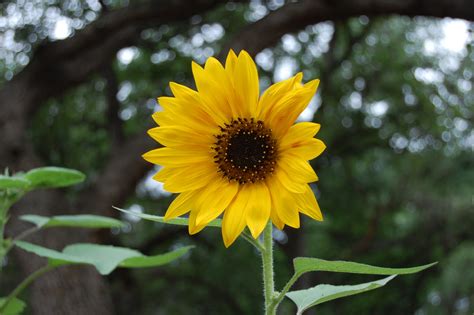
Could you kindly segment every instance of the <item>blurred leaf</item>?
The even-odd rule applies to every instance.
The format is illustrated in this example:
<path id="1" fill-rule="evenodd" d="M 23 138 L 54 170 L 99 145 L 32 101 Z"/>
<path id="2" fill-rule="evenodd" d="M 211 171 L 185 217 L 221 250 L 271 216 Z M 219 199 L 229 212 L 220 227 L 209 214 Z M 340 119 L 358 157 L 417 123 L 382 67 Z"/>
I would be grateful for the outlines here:
<path id="1" fill-rule="evenodd" d="M 3 175 L 0 175 L 0 189 L 7 189 L 11 188 L 18 189 L 25 189 L 29 187 L 31 182 L 26 179 L 19 177 L 11 177 Z"/>
<path id="2" fill-rule="evenodd" d="M 87 264 L 92 265 L 103 275 L 109 274 L 118 267 L 132 268 L 151 267 L 163 265 L 175 260 L 185 254 L 191 247 L 184 247 L 168 253 L 154 256 L 146 256 L 139 252 L 128 248 L 94 244 L 73 244 L 66 247 L 60 252 L 22 241 L 14 243 L 24 250 L 35 254 L 42 257 L 48 258 L 48 263 L 53 266 L 57 266 L 71 264 Z"/>
<path id="3" fill-rule="evenodd" d="M 55 167 L 44 167 L 31 170 L 25 174 L 25 178 L 29 180 L 34 188 L 44 188 L 65 187 L 73 185 L 81 182 L 85 180 L 85 175 L 79 171 L 65 168 Z"/>
<path id="4" fill-rule="evenodd" d="M 166 264 L 171 262 L 182 256 L 188 252 L 194 246 L 186 246 L 175 250 L 168 253 L 154 256 L 142 256 L 129 258 L 120 263 L 119 267 L 133 268 L 137 268 L 154 267 Z"/>
<path id="5" fill-rule="evenodd" d="M 387 268 L 374 266 L 352 262 L 344 261 L 331 261 L 315 258 L 298 257 L 294 259 L 293 263 L 294 265 L 295 274 L 301 275 L 307 272 L 316 271 L 338 272 L 343 273 L 369 274 L 378 275 L 395 275 L 416 273 L 437 264 L 437 262 L 421 266 L 406 268 Z"/>
<path id="6" fill-rule="evenodd" d="M 37 255 L 41 257 L 48 258 L 49 265 L 57 266 L 69 264 L 92 264 L 86 258 L 82 257 L 78 257 L 70 256 L 60 252 L 37 245 L 30 243 L 22 241 L 16 241 L 15 245 L 24 250 Z"/>
<path id="7" fill-rule="evenodd" d="M 19 299 L 15 298 L 14 299 L 10 301 L 6 309 L 4 310 L 2 315 L 16 315 L 21 314 L 26 306 L 25 302 Z M 7 298 L 1 297 L 0 300 L 0 307 L 2 306 L 6 299 Z"/>
<path id="8" fill-rule="evenodd" d="M 95 266 L 98 271 L 103 275 L 108 274 L 114 270 L 120 263 L 129 258 L 143 256 L 139 251 L 126 248 L 93 244 L 73 244 L 64 248 L 63 253 L 70 256 L 83 258 Z"/>
<path id="9" fill-rule="evenodd" d="M 35 224 L 38 228 L 59 227 L 67 227 L 90 228 L 120 228 L 124 226 L 124 223 L 118 220 L 111 218 L 102 216 L 92 215 L 64 215 L 49 217 L 42 216 L 36 215 L 22 215 L 19 219 Z"/>
<path id="10" fill-rule="evenodd" d="M 136 212 L 123 209 L 117 207 L 113 207 L 116 209 L 120 211 L 128 214 L 134 216 L 147 220 L 166 224 L 187 226 L 189 222 L 189 218 L 178 218 L 167 220 L 163 219 L 165 218 L 161 216 L 150 215 L 150 214 Z M 206 226 L 213 227 L 221 227 L 222 221 L 221 219 L 216 219 L 212 221 Z"/>
<path id="11" fill-rule="evenodd" d="M 379 280 L 356 285 L 342 285 L 338 286 L 325 284 L 318 285 L 312 288 L 304 290 L 292 291 L 287 293 L 286 296 L 292 300 L 296 304 L 298 309 L 297 314 L 298 315 L 302 314 L 306 310 L 311 307 L 322 303 L 340 298 L 361 293 L 379 288 L 383 286 L 397 276 L 393 275 L 386 278 Z"/>

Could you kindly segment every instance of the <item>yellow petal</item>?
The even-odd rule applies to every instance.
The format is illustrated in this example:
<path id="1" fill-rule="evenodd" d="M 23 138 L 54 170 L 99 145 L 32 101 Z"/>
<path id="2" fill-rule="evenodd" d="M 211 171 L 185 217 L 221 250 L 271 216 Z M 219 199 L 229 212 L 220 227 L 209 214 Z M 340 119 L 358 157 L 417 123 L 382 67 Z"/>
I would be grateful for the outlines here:
<path id="1" fill-rule="evenodd" d="M 294 145 L 286 150 L 285 154 L 295 155 L 305 160 L 311 160 L 315 158 L 321 154 L 325 150 L 326 146 L 321 140 L 313 138 L 299 143 Z"/>
<path id="2" fill-rule="evenodd" d="M 308 162 L 296 156 L 292 156 L 289 154 L 285 155 L 281 156 L 278 162 L 281 168 L 283 168 L 290 178 L 295 181 L 301 183 L 308 183 L 313 182 L 319 180 L 316 174 Z"/>
<path id="3" fill-rule="evenodd" d="M 180 167 L 194 163 L 199 163 L 208 162 L 211 158 L 208 153 L 201 150 L 179 149 L 179 150 L 171 148 L 159 148 L 149 151 L 141 156 L 147 161 L 159 165 L 175 167 Z"/>
<path id="4" fill-rule="evenodd" d="M 225 70 L 228 75 L 229 78 L 233 78 L 234 77 L 234 73 L 238 57 L 232 49 L 230 49 L 226 59 L 225 66 Z"/>
<path id="5" fill-rule="evenodd" d="M 222 234 L 225 246 L 229 247 L 242 232 L 246 225 L 246 216 L 249 206 L 250 200 L 252 197 L 252 191 L 249 185 L 243 185 L 230 205 L 225 211 L 222 223 Z"/>
<path id="6" fill-rule="evenodd" d="M 257 116 L 259 120 L 265 121 L 269 121 L 270 119 L 273 107 L 284 97 L 285 97 L 287 93 L 291 91 L 301 84 L 303 75 L 301 72 L 288 79 L 281 81 L 270 86 L 263 94 L 259 100 L 257 111 Z"/>
<path id="7" fill-rule="evenodd" d="M 297 208 L 296 202 L 293 196 L 294 194 L 288 191 L 274 176 L 266 181 L 270 191 L 272 203 L 272 211 L 276 211 L 277 217 L 285 224 L 295 228 L 299 228 L 300 224 L 299 214 Z"/>
<path id="8" fill-rule="evenodd" d="M 301 113 L 307 106 L 314 95 L 319 84 L 319 80 L 314 80 L 307 83 L 301 88 L 297 88 L 292 90 L 273 107 L 268 123 L 274 134 L 278 138 L 282 137 L 285 134 Z"/>
<path id="9" fill-rule="evenodd" d="M 218 124 L 213 120 L 203 111 L 194 106 L 194 108 L 182 106 L 179 100 L 173 98 L 173 100 L 176 104 L 171 107 L 167 107 L 162 111 L 156 112 L 151 116 L 157 124 L 162 127 L 173 127 L 190 128 L 198 134 L 216 134 L 218 131 Z"/>
<path id="10" fill-rule="evenodd" d="M 255 239 L 259 236 L 265 227 L 268 221 L 270 216 L 271 206 L 271 201 L 268 189 L 265 183 L 255 183 L 257 184 L 252 184 L 250 188 L 253 196 L 250 200 L 248 210 L 246 216 L 246 221 L 252 235 Z"/>
<path id="11" fill-rule="evenodd" d="M 189 119 L 195 119 L 201 122 L 203 126 L 207 125 L 210 126 L 217 125 L 216 121 L 213 119 L 213 115 L 207 113 L 206 108 L 202 103 L 198 93 L 195 91 L 183 85 L 178 84 L 170 81 L 170 87 L 172 91 L 176 98 L 177 109 L 175 110 L 180 119 L 185 116 L 193 116 Z M 192 109 L 192 112 L 189 111 Z M 181 115 L 186 114 L 188 115 Z"/>
<path id="12" fill-rule="evenodd" d="M 186 127 L 180 126 L 166 126 L 164 127 L 158 127 L 148 130 L 148 134 L 155 140 L 165 146 L 174 147 L 180 147 L 201 146 L 204 150 L 208 150 L 216 140 L 212 133 L 207 133 L 199 134 L 195 131 Z"/>
<path id="13" fill-rule="evenodd" d="M 302 182 L 296 182 L 294 178 L 289 176 L 287 172 L 283 167 L 279 165 L 277 169 L 274 174 L 274 175 L 277 179 L 285 188 L 294 193 L 302 193 L 305 191 L 305 187 L 306 183 Z"/>
<path id="14" fill-rule="evenodd" d="M 176 171 L 176 168 L 165 167 L 167 168 L 162 167 L 152 178 L 155 180 L 159 182 L 163 182 L 171 175 Z"/>
<path id="15" fill-rule="evenodd" d="M 152 114 L 152 117 L 155 122 L 160 126 L 164 126 L 173 124 L 174 123 L 174 119 L 169 114 L 164 112 L 165 111 L 160 111 Z"/>
<path id="16" fill-rule="evenodd" d="M 272 221 L 272 222 L 279 230 L 283 230 L 283 229 L 285 225 L 281 219 L 279 218 L 276 210 L 272 209 L 271 212 L 270 217 Z M 273 205 L 273 200 L 272 203 Z"/>
<path id="17" fill-rule="evenodd" d="M 188 102 L 189 105 L 193 105 L 195 106 L 199 103 L 195 103 L 196 101 L 199 102 L 199 98 L 198 93 L 194 90 L 184 85 L 179 84 L 175 82 L 170 82 L 169 85 L 172 92 L 174 96 L 182 101 Z"/>
<path id="18" fill-rule="evenodd" d="M 177 83 L 170 82 L 170 87 L 175 91 L 181 91 L 174 97 L 163 96 L 157 98 L 157 102 L 166 114 L 172 117 L 180 116 L 179 120 L 175 119 L 174 124 L 179 124 L 183 121 L 190 122 L 195 125 L 200 125 L 204 126 L 213 122 L 212 118 L 204 111 L 202 109 L 201 101 L 197 92 Z M 186 114 L 188 115 L 181 115 Z"/>
<path id="19" fill-rule="evenodd" d="M 226 209 L 237 193 L 239 186 L 237 182 L 230 182 L 223 179 L 217 179 L 210 182 L 208 186 L 203 190 L 197 200 L 196 205 L 199 210 L 196 220 L 197 225 L 206 225 L 211 221 L 215 219 Z"/>
<path id="20" fill-rule="evenodd" d="M 218 60 L 212 57 L 207 60 L 204 68 L 210 77 L 214 78 L 215 85 L 212 91 L 209 92 L 216 96 L 215 97 L 217 101 L 216 106 L 226 106 L 230 108 L 230 113 L 228 110 L 227 113 L 232 118 L 242 117 L 243 114 L 240 106 L 239 101 L 236 96 L 232 80 L 233 77 L 229 77 L 227 73 L 224 68 Z"/>
<path id="21" fill-rule="evenodd" d="M 319 130 L 321 125 L 315 123 L 309 122 L 301 122 L 303 123 L 298 123 L 290 127 L 288 131 L 282 138 L 279 144 L 279 148 L 282 152 L 289 148 L 298 146 L 298 143 L 306 141 L 314 137 Z"/>
<path id="22" fill-rule="evenodd" d="M 165 221 L 168 220 L 175 218 L 184 214 L 190 211 L 194 202 L 196 193 L 195 191 L 190 191 L 192 192 L 184 192 L 178 195 L 170 205 L 164 217 Z"/>
<path id="23" fill-rule="evenodd" d="M 301 194 L 296 194 L 296 199 L 298 206 L 299 211 L 304 214 L 318 221 L 322 221 L 323 217 L 320 208 L 312 190 L 308 184 L 305 193 Z"/>
<path id="24" fill-rule="evenodd" d="M 227 101 L 227 99 L 220 88 L 214 77 L 211 75 L 195 62 L 192 62 L 192 70 L 196 85 L 199 93 L 199 97 L 204 110 L 220 125 L 222 125 L 227 122 L 232 118 L 232 113 Z"/>
<path id="25" fill-rule="evenodd" d="M 167 178 L 164 182 L 163 188 L 167 191 L 174 193 L 177 193 L 190 190 L 194 190 L 198 189 L 207 185 L 211 182 L 216 180 L 217 176 L 218 176 L 216 168 L 213 164 L 209 163 L 191 164 L 175 169 Z"/>
<path id="26" fill-rule="evenodd" d="M 196 219 L 198 212 L 198 210 L 194 209 L 192 209 L 189 216 L 188 233 L 191 235 L 193 235 L 199 232 L 207 226 L 205 224 L 199 225 L 196 224 Z"/>
<path id="27" fill-rule="evenodd" d="M 259 82 L 257 69 L 253 60 L 246 51 L 242 50 L 239 55 L 235 66 L 234 75 L 234 85 L 236 93 L 240 100 L 240 106 L 242 111 L 243 117 L 256 117 L 258 99 L 259 95 Z"/>

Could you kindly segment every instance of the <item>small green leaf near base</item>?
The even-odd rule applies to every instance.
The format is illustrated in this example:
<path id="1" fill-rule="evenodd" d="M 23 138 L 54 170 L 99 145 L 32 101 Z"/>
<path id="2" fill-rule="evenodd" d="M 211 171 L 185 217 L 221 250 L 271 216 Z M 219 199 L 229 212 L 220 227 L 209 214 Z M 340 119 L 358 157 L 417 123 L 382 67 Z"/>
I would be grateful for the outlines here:
<path id="1" fill-rule="evenodd" d="M 83 173 L 76 170 L 58 167 L 42 167 L 40 168 L 33 169 L 28 172 L 24 174 L 24 178 L 30 181 L 33 188 L 52 188 L 65 187 L 80 183 L 85 180 L 85 176 Z"/>
<path id="2" fill-rule="evenodd" d="M 93 228 L 120 228 L 124 226 L 124 223 L 118 220 L 111 218 L 102 216 L 92 215 L 63 215 L 48 217 L 37 215 L 22 215 L 19 219 L 35 224 L 38 228 L 61 227 Z"/>
<path id="3" fill-rule="evenodd" d="M 2 175 L 0 175 L 0 189 L 25 189 L 29 187 L 30 185 L 30 181 L 21 177 L 13 177 Z"/>
<path id="4" fill-rule="evenodd" d="M 25 302 L 19 299 L 15 298 L 14 299 L 10 301 L 6 309 L 4 310 L 2 315 L 17 315 L 22 314 L 26 306 Z M 3 304 L 6 300 L 7 299 L 3 297 L 1 298 L 0 299 L 0 307 L 4 305 Z"/>

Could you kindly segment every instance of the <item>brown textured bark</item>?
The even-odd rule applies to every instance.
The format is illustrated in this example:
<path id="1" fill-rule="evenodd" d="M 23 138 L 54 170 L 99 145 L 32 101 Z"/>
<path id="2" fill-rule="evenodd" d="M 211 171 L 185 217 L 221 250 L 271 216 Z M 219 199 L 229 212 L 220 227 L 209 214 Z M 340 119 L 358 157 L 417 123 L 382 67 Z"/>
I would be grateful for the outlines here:
<path id="1" fill-rule="evenodd" d="M 371 17 L 394 14 L 414 16 L 451 17 L 474 21 L 474 2 L 470 0 L 437 0 L 433 1 L 421 0 L 342 0 L 336 1 L 314 0 L 304 0 L 290 3 L 272 12 L 262 19 L 244 28 L 222 51 L 221 59 L 230 47 L 237 51 L 245 49 L 253 56 L 262 50 L 275 44 L 284 34 L 297 31 L 309 25 L 325 21 L 331 21 L 344 20 L 351 17 L 363 15 Z"/>
<path id="2" fill-rule="evenodd" d="M 224 1 L 212 0 L 174 0 L 170 1 L 160 0 L 106 12 L 94 22 L 72 37 L 61 41 L 45 43 L 36 51 L 29 64 L 17 75 L 0 89 L 0 170 L 7 166 L 13 171 L 25 170 L 42 165 L 27 138 L 29 118 L 47 99 L 60 96 L 66 91 L 79 85 L 111 63 L 119 49 L 135 44 L 141 31 L 146 28 L 185 19 L 210 9 Z M 339 20 L 358 15 L 376 16 L 389 14 L 420 15 L 474 19 L 474 3 L 470 0 L 403 0 L 399 1 L 383 0 L 326 1 L 306 0 L 296 3 L 291 3 L 271 13 L 266 17 L 246 27 L 228 46 L 238 50 L 243 48 L 254 54 L 274 44 L 286 33 L 296 31 L 307 25 L 329 20 Z M 144 135 L 139 135 L 115 146 L 110 154 L 106 168 L 95 183 L 83 193 L 75 207 L 67 202 L 60 191 L 42 191 L 31 194 L 15 207 L 14 216 L 23 213 L 51 214 L 81 211 L 103 213 L 110 209 L 110 205 L 120 205 L 134 190 L 135 185 L 149 168 L 139 157 L 153 143 Z M 113 314 L 112 302 L 105 282 L 93 269 L 81 267 L 66 267 L 41 278 L 31 290 L 31 306 L 34 314 Z M 33 241 L 58 249 L 69 243 L 90 240 L 91 236 L 85 232 L 57 230 L 50 230 L 35 237 Z M 43 260 L 17 250 L 21 266 L 27 274 L 42 265 Z M 16 233 L 25 226 L 12 219 L 8 233 Z M 125 169 L 127 177 L 120 176 Z"/>

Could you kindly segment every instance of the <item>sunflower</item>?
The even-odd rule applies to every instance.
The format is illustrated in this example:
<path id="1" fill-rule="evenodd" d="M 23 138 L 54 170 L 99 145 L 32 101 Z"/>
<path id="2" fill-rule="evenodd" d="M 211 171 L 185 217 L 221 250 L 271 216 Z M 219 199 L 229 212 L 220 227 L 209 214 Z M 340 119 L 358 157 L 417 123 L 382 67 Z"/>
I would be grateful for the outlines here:
<path id="1" fill-rule="evenodd" d="M 319 124 L 308 122 L 294 123 L 316 92 L 320 80 L 314 80 L 302 85 L 302 73 L 270 86 L 260 97 L 258 75 L 256 65 L 247 52 L 241 51 L 238 56 L 230 50 L 224 66 L 215 58 L 209 58 L 206 62 L 204 68 L 193 62 L 192 69 L 197 91 L 176 83 L 169 84 L 174 97 L 159 97 L 158 102 L 163 110 L 153 114 L 153 118 L 159 126 L 149 130 L 149 135 L 164 146 L 145 153 L 142 158 L 162 167 L 153 178 L 164 183 L 164 190 L 179 194 L 170 205 L 165 215 L 165 221 L 189 213 L 189 233 L 194 234 L 202 230 L 208 223 L 222 215 L 222 234 L 225 246 L 230 246 L 247 225 L 254 239 L 259 236 L 270 219 L 279 230 L 287 225 L 297 229 L 300 225 L 300 212 L 316 220 L 322 220 L 322 215 L 314 194 L 308 183 L 319 180 L 308 161 L 320 155 L 325 148 L 324 142 L 314 137 L 320 128 Z"/>

